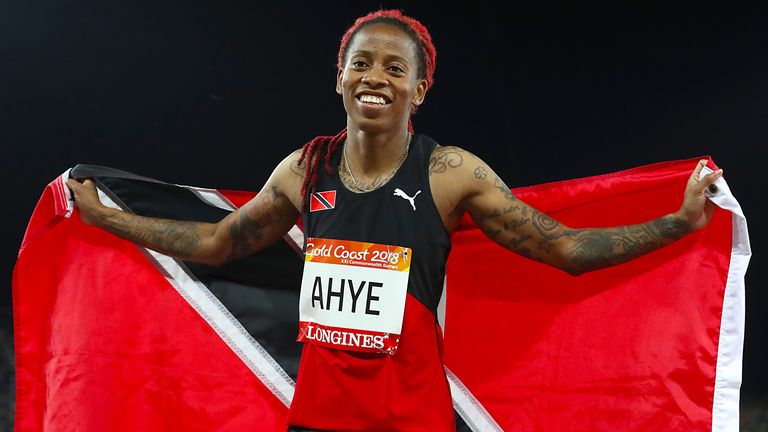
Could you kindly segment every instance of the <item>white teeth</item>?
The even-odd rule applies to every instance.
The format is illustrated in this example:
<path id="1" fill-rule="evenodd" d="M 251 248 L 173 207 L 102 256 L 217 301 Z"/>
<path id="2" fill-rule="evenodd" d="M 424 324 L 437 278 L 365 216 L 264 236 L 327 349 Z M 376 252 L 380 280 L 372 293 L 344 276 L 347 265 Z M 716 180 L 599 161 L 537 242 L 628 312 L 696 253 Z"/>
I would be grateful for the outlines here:
<path id="1" fill-rule="evenodd" d="M 362 102 L 380 104 L 382 105 L 387 103 L 386 102 L 382 97 L 370 95 L 361 95 L 360 97 L 360 101 Z"/>

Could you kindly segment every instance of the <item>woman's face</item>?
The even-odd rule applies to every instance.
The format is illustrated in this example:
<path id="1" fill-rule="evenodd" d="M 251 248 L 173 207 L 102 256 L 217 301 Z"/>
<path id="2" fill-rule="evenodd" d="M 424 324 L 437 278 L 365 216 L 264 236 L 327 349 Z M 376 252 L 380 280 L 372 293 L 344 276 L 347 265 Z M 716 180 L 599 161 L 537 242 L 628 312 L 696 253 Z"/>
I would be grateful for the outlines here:
<path id="1" fill-rule="evenodd" d="M 426 81 L 418 77 L 418 65 L 417 48 L 409 36 L 403 30 L 388 24 L 380 23 L 367 26 L 357 32 L 350 42 L 343 69 L 338 72 L 336 91 L 342 95 L 345 108 L 349 118 L 360 130 L 370 133 L 379 133 L 407 126 L 407 122 L 414 105 L 422 104 L 426 91 Z"/>

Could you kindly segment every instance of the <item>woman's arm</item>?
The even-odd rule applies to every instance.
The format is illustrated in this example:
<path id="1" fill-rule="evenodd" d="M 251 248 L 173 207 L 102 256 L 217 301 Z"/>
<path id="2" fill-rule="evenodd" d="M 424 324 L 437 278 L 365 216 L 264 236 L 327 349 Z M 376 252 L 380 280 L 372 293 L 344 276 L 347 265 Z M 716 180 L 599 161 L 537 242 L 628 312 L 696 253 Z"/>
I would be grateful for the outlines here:
<path id="1" fill-rule="evenodd" d="M 699 179 L 700 171 L 706 164 L 706 160 L 700 161 L 689 178 L 681 208 L 675 212 L 641 224 L 603 228 L 571 228 L 519 200 L 499 177 L 480 158 L 465 152 L 467 162 L 455 172 L 467 186 L 459 205 L 470 214 L 480 229 L 493 241 L 514 252 L 556 267 L 575 275 L 588 271 L 625 262 L 657 249 L 707 225 L 712 217 L 714 205 L 708 201 L 704 193 L 705 189 L 723 174 L 721 169 Z M 487 173 L 481 176 L 472 175 L 477 172 Z"/>
<path id="2" fill-rule="evenodd" d="M 221 265 L 229 261 L 262 249 L 283 236 L 295 224 L 300 204 L 301 170 L 295 168 L 298 153 L 294 152 L 279 164 L 258 195 L 243 206 L 216 223 L 194 222 L 145 217 L 103 206 L 99 201 L 95 184 L 88 179 L 81 183 L 70 179 L 67 184 L 74 194 L 81 219 L 87 224 L 100 227 L 120 237 L 167 255 L 210 265 Z"/>

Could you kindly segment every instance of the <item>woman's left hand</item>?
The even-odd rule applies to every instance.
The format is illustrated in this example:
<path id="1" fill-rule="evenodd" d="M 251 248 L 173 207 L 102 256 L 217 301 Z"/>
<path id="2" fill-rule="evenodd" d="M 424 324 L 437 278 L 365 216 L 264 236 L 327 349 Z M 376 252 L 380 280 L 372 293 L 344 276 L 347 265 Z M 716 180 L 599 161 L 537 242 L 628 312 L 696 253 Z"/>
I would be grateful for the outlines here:
<path id="1" fill-rule="evenodd" d="M 719 169 L 699 179 L 702 170 L 708 161 L 704 159 L 700 161 L 689 178 L 686 186 L 683 203 L 677 213 L 678 217 L 688 222 L 692 231 L 704 228 L 710 221 L 714 212 L 715 205 L 707 199 L 705 192 L 716 180 L 722 176 L 723 170 Z"/>

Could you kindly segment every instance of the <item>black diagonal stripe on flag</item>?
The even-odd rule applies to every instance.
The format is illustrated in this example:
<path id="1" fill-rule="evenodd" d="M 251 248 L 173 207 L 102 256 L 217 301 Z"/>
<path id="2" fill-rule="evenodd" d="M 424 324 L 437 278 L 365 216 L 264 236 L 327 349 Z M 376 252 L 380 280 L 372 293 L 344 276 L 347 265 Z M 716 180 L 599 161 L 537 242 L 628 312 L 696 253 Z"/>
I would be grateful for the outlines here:
<path id="1" fill-rule="evenodd" d="M 315 197 L 328 209 L 334 208 L 333 207 L 333 205 L 327 200 L 325 198 L 322 194 L 318 193 L 314 193 Z"/>
<path id="2" fill-rule="evenodd" d="M 302 344 L 295 341 L 294 335 L 298 326 L 298 298 L 303 262 L 293 249 L 282 240 L 255 254 L 236 260 L 218 268 L 191 262 L 184 263 L 193 276 L 205 285 L 209 290 L 283 369 L 291 378 L 296 379 Z M 101 183 L 128 208 L 135 213 L 144 216 L 206 222 L 217 222 L 227 215 L 227 211 L 207 204 L 188 189 L 170 184 L 156 183 L 126 178 L 98 177 Z"/>

